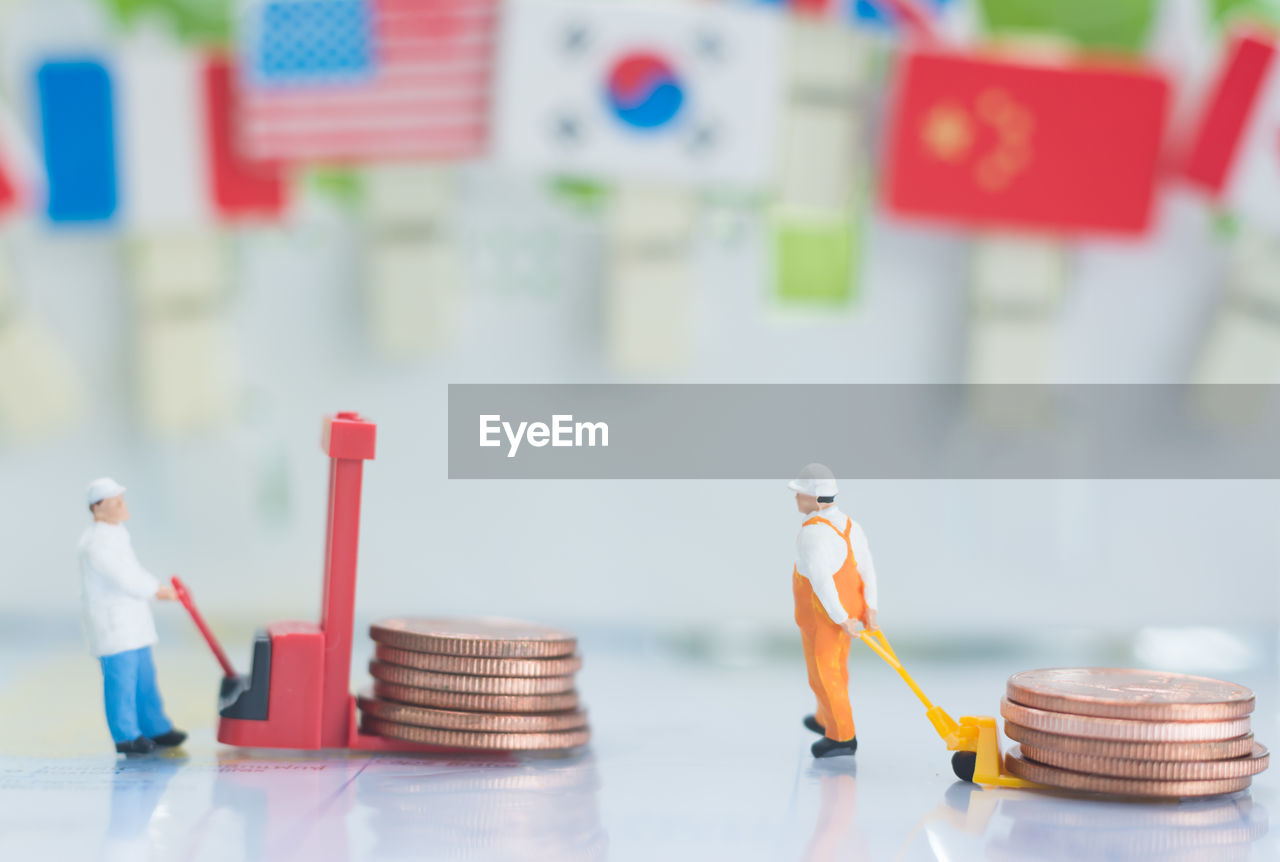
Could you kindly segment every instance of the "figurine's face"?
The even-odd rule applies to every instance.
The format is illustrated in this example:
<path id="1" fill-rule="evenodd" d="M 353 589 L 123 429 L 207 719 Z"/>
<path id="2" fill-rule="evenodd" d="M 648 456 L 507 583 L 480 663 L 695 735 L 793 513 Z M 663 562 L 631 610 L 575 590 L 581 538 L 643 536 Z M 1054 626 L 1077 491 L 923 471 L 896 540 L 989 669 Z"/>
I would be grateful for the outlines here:
<path id="1" fill-rule="evenodd" d="M 113 524 L 120 524 L 129 519 L 129 512 L 123 494 L 102 500 L 93 509 L 94 520 Z"/>
<path id="2" fill-rule="evenodd" d="M 797 505 L 798 511 L 803 514 L 809 514 L 818 511 L 820 507 L 817 496 L 800 493 L 796 493 L 795 497 Z"/>

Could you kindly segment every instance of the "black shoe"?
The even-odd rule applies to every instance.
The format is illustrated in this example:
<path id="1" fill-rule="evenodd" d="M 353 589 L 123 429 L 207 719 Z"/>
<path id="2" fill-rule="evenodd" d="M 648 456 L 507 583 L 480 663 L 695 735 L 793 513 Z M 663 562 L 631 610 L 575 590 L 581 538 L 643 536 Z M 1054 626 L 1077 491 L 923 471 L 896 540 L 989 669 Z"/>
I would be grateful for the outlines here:
<path id="1" fill-rule="evenodd" d="M 116 743 L 116 751 L 127 755 L 144 754 L 149 754 L 154 752 L 158 745 L 152 740 L 144 736 L 141 736 L 131 741 Z"/>
<path id="2" fill-rule="evenodd" d="M 809 730 L 820 735 L 825 735 L 825 728 L 817 721 L 816 716 L 811 714 L 804 717 L 803 722 L 804 726 Z"/>
<path id="3" fill-rule="evenodd" d="M 856 736 L 846 741 L 837 741 L 825 737 L 814 743 L 811 747 L 811 752 L 815 758 L 819 758 L 852 755 L 858 750 Z"/>
<path id="4" fill-rule="evenodd" d="M 163 734 L 154 737 L 150 737 L 150 741 L 160 747 L 175 747 L 181 745 L 187 738 L 187 733 L 175 728 Z"/>

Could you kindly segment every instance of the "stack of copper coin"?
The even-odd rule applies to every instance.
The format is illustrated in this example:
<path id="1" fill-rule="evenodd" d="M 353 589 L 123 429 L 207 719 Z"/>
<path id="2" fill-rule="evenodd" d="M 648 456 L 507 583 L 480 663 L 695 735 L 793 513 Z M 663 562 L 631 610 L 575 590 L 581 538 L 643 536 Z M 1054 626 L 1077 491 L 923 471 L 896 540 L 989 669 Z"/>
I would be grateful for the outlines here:
<path id="1" fill-rule="evenodd" d="M 498 619 L 393 618 L 374 623 L 369 632 L 375 643 L 375 655 L 369 666 L 374 685 L 357 698 L 364 732 L 421 743 L 458 748 L 504 751 L 569 749 L 587 744 L 589 736 L 585 712 L 580 708 L 574 675 L 581 665 L 576 639 L 569 633 L 532 623 Z"/>
<path id="2" fill-rule="evenodd" d="M 1051 787 L 1121 796 L 1174 798 L 1217 795 L 1242 790 L 1269 764 L 1267 749 L 1255 741 L 1249 725 L 1255 699 L 1252 691 L 1239 685 L 1202 677 L 1152 671 L 1104 668 L 1058 668 L 1023 672 L 1010 677 L 1001 707 L 1007 737 L 1019 743 L 1006 756 L 1006 769 L 1016 776 Z"/>

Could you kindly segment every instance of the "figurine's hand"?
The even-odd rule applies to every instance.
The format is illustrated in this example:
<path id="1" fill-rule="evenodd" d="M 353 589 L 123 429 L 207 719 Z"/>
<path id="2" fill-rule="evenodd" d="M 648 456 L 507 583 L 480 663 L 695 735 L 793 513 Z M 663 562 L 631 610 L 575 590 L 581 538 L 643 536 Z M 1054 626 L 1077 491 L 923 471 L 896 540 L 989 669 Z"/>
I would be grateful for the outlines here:
<path id="1" fill-rule="evenodd" d="M 176 591 L 172 586 L 166 585 L 162 585 L 157 589 L 155 596 L 157 600 L 166 600 L 170 601 L 177 600 L 178 596 Z"/>
<path id="2" fill-rule="evenodd" d="M 857 637 L 862 625 L 861 621 L 852 617 L 845 620 L 840 626 L 846 633 L 853 637 Z"/>
<path id="3" fill-rule="evenodd" d="M 868 631 L 874 631 L 878 629 L 877 622 L 877 613 L 875 609 L 868 608 L 866 611 L 866 615 L 864 623 L 865 627 Z"/>

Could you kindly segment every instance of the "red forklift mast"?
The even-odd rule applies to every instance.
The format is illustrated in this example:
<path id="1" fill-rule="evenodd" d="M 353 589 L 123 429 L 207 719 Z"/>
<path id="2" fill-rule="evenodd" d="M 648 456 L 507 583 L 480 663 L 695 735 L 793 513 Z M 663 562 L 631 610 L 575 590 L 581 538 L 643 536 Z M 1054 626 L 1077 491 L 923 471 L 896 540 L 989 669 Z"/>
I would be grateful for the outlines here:
<path id="1" fill-rule="evenodd" d="M 223 680 L 219 706 L 218 741 L 235 746 L 301 749 L 342 748 L 376 751 L 441 751 L 445 749 L 360 733 L 355 701 L 349 690 L 363 462 L 374 458 L 376 425 L 353 412 L 340 412 L 324 421 L 321 444 L 330 461 L 322 607 L 319 623 L 292 621 L 274 623 L 256 634 L 249 675 L 228 674 Z"/>

